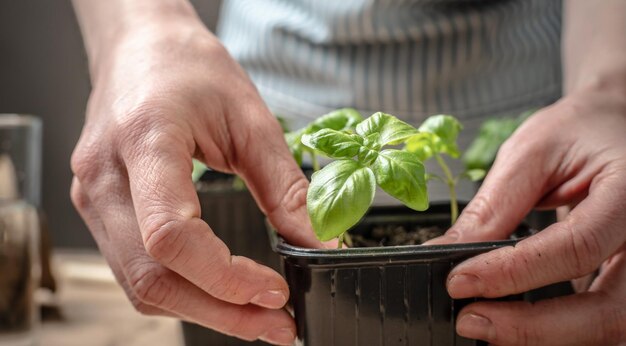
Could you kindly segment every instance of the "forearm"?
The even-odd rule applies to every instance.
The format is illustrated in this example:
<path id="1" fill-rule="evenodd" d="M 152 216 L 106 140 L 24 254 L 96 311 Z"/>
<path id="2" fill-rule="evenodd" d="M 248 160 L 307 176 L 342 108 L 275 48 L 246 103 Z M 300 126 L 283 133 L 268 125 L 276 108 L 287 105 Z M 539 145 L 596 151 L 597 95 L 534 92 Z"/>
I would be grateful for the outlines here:
<path id="1" fill-rule="evenodd" d="M 626 0 L 604 0 L 600 1 L 578 0 L 567 0 L 564 5 L 563 53 L 564 93 L 569 94 L 583 90 L 592 89 L 620 93 L 622 98 L 626 89 Z"/>
<path id="2" fill-rule="evenodd" d="M 98 61 L 102 60 L 104 55 L 114 50 L 118 43 L 130 33 L 167 31 L 169 26 L 179 24 L 185 26 L 201 28 L 203 27 L 192 6 L 187 0 L 109 0 L 103 1 L 95 0 L 72 0 L 75 11 L 78 19 L 89 60 L 90 70 L 93 78 L 97 69 Z"/>

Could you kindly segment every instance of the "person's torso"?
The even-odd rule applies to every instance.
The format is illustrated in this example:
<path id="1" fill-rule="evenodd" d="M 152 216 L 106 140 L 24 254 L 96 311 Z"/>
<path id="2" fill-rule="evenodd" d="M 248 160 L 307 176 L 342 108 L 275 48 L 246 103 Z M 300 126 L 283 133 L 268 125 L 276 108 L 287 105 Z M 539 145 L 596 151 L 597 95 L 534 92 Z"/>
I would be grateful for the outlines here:
<path id="1" fill-rule="evenodd" d="M 379 110 L 391 114 L 418 125 L 427 115 L 445 113 L 459 117 L 465 126 L 459 145 L 465 148 L 485 117 L 515 113 L 549 104 L 561 96 L 560 42 L 561 22 L 561 0 L 307 0 L 224 0 L 218 33 L 230 52 L 248 72 L 271 110 L 289 121 L 292 128 L 296 128 L 316 117 L 338 108 L 352 107 L 361 111 L 365 117 Z"/>
<path id="2" fill-rule="evenodd" d="M 332 109 L 348 106 L 361 110 L 367 115 L 380 110 L 411 121 L 420 121 L 426 114 L 447 113 L 464 118 L 500 113 L 553 101 L 561 92 L 560 51 L 561 3 L 554 0 L 383 0 L 374 1 L 354 0 L 330 1 L 308 0 L 268 0 L 260 1 L 224 0 L 219 35 L 230 52 L 247 70 L 270 107 L 283 116 L 307 119 L 318 116 Z"/>

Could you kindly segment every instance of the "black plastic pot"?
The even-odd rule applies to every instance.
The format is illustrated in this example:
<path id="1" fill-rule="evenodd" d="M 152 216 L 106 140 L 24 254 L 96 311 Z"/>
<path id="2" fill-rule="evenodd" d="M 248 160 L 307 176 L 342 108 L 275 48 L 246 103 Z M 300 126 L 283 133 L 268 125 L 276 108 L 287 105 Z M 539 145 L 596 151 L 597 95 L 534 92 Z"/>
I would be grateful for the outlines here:
<path id="1" fill-rule="evenodd" d="M 475 299 L 454 300 L 449 297 L 445 288 L 446 277 L 453 266 L 472 256 L 505 246 L 514 246 L 517 240 L 510 240 L 480 243 L 433 246 L 408 246 L 357 248 L 333 250 L 308 249 L 291 246 L 271 232 L 272 244 L 275 251 L 281 255 L 284 272 L 291 291 L 291 302 L 297 326 L 298 344 L 309 346 L 352 345 L 484 345 L 481 341 L 470 340 L 458 336 L 455 331 L 456 316 L 460 309 Z M 375 207 L 351 233 L 368 233 L 374 224 L 415 225 L 441 225 L 445 227 L 449 222 L 449 209 L 447 205 L 432 205 L 427 212 L 418 213 L 403 207 Z M 522 236 L 528 235 L 528 228 L 520 227 L 515 234 Z M 504 299 L 524 299 L 521 295 Z"/>
<path id="2" fill-rule="evenodd" d="M 229 248 L 232 254 L 247 257 L 277 270 L 279 269 L 279 256 L 272 251 L 267 235 L 265 224 L 265 217 L 259 209 L 249 191 L 243 187 L 236 188 L 234 182 L 234 176 L 213 171 L 207 171 L 196 185 L 202 212 L 201 218 L 208 223 L 216 234 Z M 194 324 L 183 322 L 183 335 L 186 346 L 193 346 L 222 345 L 226 346 L 245 345 L 268 345 L 260 341 L 248 342 L 222 334 Z"/>

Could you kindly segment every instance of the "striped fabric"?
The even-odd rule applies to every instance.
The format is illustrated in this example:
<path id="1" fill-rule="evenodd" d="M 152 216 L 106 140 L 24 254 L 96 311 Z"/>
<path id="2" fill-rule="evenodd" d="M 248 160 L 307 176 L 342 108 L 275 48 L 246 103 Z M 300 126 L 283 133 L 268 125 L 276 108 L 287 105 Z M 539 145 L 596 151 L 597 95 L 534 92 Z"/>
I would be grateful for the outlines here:
<path id="1" fill-rule="evenodd" d="M 560 50 L 561 2 L 553 0 L 231 0 L 224 0 L 218 33 L 233 56 L 246 68 L 271 109 L 282 116 L 307 121 L 332 109 L 349 106 L 359 109 L 366 115 L 381 110 L 415 123 L 432 113 L 448 113 L 466 119 L 500 114 L 549 103 L 559 97 L 561 91 Z"/>
<path id="2" fill-rule="evenodd" d="M 560 48 L 561 0 L 224 0 L 218 33 L 230 52 L 249 73 L 267 104 L 274 113 L 286 118 L 292 128 L 297 128 L 314 118 L 333 109 L 349 106 L 358 109 L 366 116 L 380 110 L 417 125 L 428 115 L 442 113 L 452 114 L 461 119 L 465 128 L 459 139 L 459 146 L 465 149 L 486 117 L 517 113 L 530 108 L 536 108 L 554 102 L 561 94 Z M 447 191 L 444 184 L 429 184 L 430 200 L 447 199 Z M 469 200 L 476 190 L 473 184 L 463 181 L 457 190 L 460 200 Z M 395 203 L 381 194 L 376 194 L 380 204 Z M 428 161 L 426 170 L 437 173 L 436 163 Z M 457 172 L 462 171 L 461 162 L 451 162 L 452 169 Z"/>

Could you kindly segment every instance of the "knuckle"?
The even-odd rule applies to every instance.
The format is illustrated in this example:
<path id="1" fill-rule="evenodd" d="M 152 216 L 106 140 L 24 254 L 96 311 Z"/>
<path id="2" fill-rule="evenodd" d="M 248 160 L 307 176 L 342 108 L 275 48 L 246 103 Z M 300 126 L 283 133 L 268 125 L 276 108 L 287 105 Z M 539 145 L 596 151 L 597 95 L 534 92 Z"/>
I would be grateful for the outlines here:
<path id="1" fill-rule="evenodd" d="M 479 194 L 473 198 L 471 202 L 463 211 L 464 219 L 477 227 L 485 226 L 490 220 L 494 218 L 494 209 L 492 205 L 492 201 L 488 197 L 483 194 Z"/>
<path id="2" fill-rule="evenodd" d="M 294 178 L 292 182 L 288 184 L 289 188 L 277 205 L 267 212 L 270 217 L 278 213 L 292 213 L 306 205 L 306 199 L 309 183 L 301 174 L 291 174 Z M 280 225 L 276 225 L 277 228 Z"/>
<path id="3" fill-rule="evenodd" d="M 576 222 L 571 219 L 565 222 L 564 227 L 567 239 L 566 245 L 566 249 L 569 255 L 565 258 L 570 258 L 570 268 L 572 276 L 579 277 L 588 274 L 596 269 L 603 259 L 601 254 L 603 253 L 601 243 L 597 232 L 591 231 L 584 232 L 573 225 Z"/>
<path id="4" fill-rule="evenodd" d="M 535 330 L 531 327 L 521 325 L 517 326 L 515 335 L 516 339 L 512 344 L 516 345 L 525 346 L 538 345 L 539 336 Z"/>
<path id="5" fill-rule="evenodd" d="M 120 280 L 120 284 L 134 309 L 138 312 L 143 315 L 162 315 L 162 310 L 154 306 L 145 303 L 138 298 L 135 294 L 132 288 L 129 284 L 125 277 Z"/>
<path id="6" fill-rule="evenodd" d="M 223 268 L 213 277 L 207 285 L 207 289 L 208 293 L 223 300 L 237 304 L 244 304 L 249 302 L 249 296 L 245 294 L 247 290 L 242 281 L 238 278 L 236 276 L 230 268 Z"/>
<path id="7" fill-rule="evenodd" d="M 509 256 L 506 261 L 502 261 L 502 266 L 500 269 L 501 277 L 506 278 L 507 286 L 509 286 L 511 291 L 518 291 L 523 288 L 523 285 L 520 281 L 520 275 L 518 274 L 521 267 L 519 263 L 523 261 L 518 253 L 518 256 Z"/>
<path id="8" fill-rule="evenodd" d="M 121 116 L 117 118 L 114 124 L 114 131 L 118 134 L 117 138 L 122 148 L 126 145 L 135 146 L 142 140 L 145 135 L 160 127 L 160 114 L 164 112 L 158 107 L 149 103 L 143 103 Z"/>
<path id="9" fill-rule="evenodd" d="M 166 266 L 179 261 L 184 252 L 186 241 L 185 232 L 181 229 L 179 220 L 166 219 L 165 221 L 157 221 L 143 227 L 144 239 L 145 248 L 149 256 Z M 157 220 L 162 218 L 156 217 Z"/>
<path id="10" fill-rule="evenodd" d="M 149 316 L 160 315 L 160 309 L 157 308 L 151 305 L 146 304 L 133 295 L 133 296 L 129 297 L 129 299 L 134 309 L 138 312 L 143 315 Z"/>
<path id="11" fill-rule="evenodd" d="M 538 287 L 542 285 L 540 274 L 537 273 L 536 261 L 534 258 L 532 248 L 528 248 L 525 244 L 519 244 L 515 246 L 509 246 L 494 250 L 490 253 L 483 255 L 481 261 L 488 266 L 476 273 L 484 282 L 483 297 L 494 298 L 520 293 Z"/>
<path id="12" fill-rule="evenodd" d="M 228 294 L 229 296 L 229 288 L 233 279 L 232 274 L 228 274 L 228 270 L 221 269 L 213 274 L 211 278 L 207 279 L 208 281 L 206 285 L 208 293 L 215 297 L 219 297 L 225 299 Z"/>
<path id="13" fill-rule="evenodd" d="M 89 183 L 95 181 L 100 172 L 100 163 L 102 159 L 102 149 L 97 145 L 79 144 L 72 154 L 70 161 L 70 166 L 73 173 L 78 179 L 85 183 Z"/>
<path id="14" fill-rule="evenodd" d="M 89 207 L 90 202 L 89 201 L 81 187 L 76 183 L 73 183 L 71 187 L 70 194 L 70 198 L 73 204 L 77 210 L 84 210 Z"/>
<path id="15" fill-rule="evenodd" d="M 509 305 L 514 309 L 512 315 L 505 318 L 508 323 L 506 329 L 501 332 L 497 333 L 498 337 L 497 344 L 516 345 L 524 346 L 527 345 L 538 345 L 545 344 L 545 339 L 542 343 L 541 338 L 542 333 L 540 329 L 541 327 L 534 323 L 520 323 L 517 319 L 523 316 L 525 320 L 532 321 L 533 312 L 535 307 L 534 303 L 526 302 L 516 302 Z"/>
<path id="16" fill-rule="evenodd" d="M 251 332 L 250 328 L 250 324 L 256 322 L 251 320 L 249 315 L 245 313 L 241 312 L 233 315 L 232 317 L 227 319 L 223 319 L 223 324 L 220 329 L 226 334 L 229 335 L 236 336 L 247 341 L 254 341 L 258 336 Z"/>
<path id="17" fill-rule="evenodd" d="M 190 135 L 192 131 L 185 122 L 184 117 L 174 118 L 170 114 L 181 114 L 177 107 L 166 104 L 162 105 L 148 102 L 140 105 L 118 118 L 113 126 L 115 135 L 114 145 L 118 150 L 120 158 L 126 162 L 151 162 L 166 155 L 173 160 L 180 159 L 180 154 L 175 148 L 185 147 L 191 154 L 195 148 L 196 144 Z"/>
<path id="18" fill-rule="evenodd" d="M 306 204 L 306 196 L 308 189 L 308 181 L 302 177 L 299 177 L 292 183 L 286 194 L 280 204 L 284 207 L 287 212 L 293 212 Z"/>
<path id="19" fill-rule="evenodd" d="M 148 265 L 149 266 L 138 266 L 131 274 L 129 278 L 129 284 L 136 301 L 133 305 L 137 308 L 138 306 L 147 311 L 148 307 L 142 305 L 148 305 L 154 307 L 161 307 L 169 310 L 173 308 L 176 294 L 170 278 L 166 269 Z"/>

